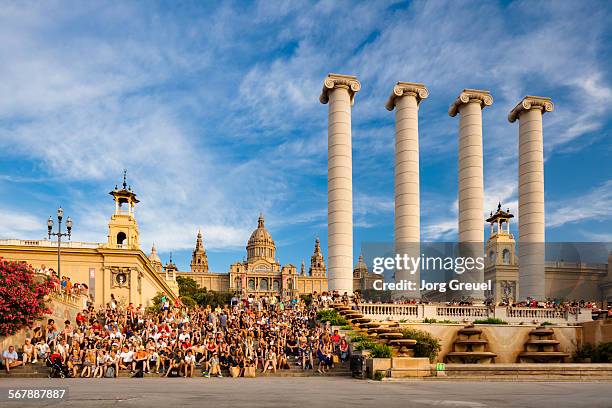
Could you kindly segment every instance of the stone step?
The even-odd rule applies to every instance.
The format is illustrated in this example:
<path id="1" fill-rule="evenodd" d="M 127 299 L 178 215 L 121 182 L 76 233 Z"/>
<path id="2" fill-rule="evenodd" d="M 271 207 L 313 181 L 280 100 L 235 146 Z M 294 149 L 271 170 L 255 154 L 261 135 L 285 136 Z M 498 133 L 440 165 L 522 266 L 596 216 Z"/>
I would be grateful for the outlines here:
<path id="1" fill-rule="evenodd" d="M 269 371 L 262 375 L 260 369 L 257 370 L 257 376 L 296 377 L 319 376 L 350 376 L 351 372 L 348 365 L 341 365 L 334 368 L 324 374 L 320 374 L 315 370 L 304 370 L 294 365 L 289 369 L 279 370 L 275 373 Z M 47 378 L 49 371 L 47 366 L 28 366 L 24 367 L 18 367 L 11 370 L 9 375 L 4 370 L 0 371 L 0 378 Z M 118 373 L 120 378 L 128 378 L 132 376 L 130 372 L 122 370 Z M 202 370 L 199 368 L 194 369 L 194 377 L 202 377 Z M 150 373 L 143 376 L 146 378 L 151 378 L 160 377 L 160 374 Z M 229 377 L 229 371 L 225 370 L 221 372 L 225 377 Z"/>

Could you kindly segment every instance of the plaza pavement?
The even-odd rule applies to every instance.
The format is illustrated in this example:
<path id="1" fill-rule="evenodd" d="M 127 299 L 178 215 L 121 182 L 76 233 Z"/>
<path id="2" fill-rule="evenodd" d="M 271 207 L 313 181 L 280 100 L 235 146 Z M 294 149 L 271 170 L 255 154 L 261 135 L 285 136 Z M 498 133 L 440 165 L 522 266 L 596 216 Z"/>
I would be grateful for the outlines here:
<path id="1" fill-rule="evenodd" d="M 419 407 L 538 407 L 584 407 L 595 408 L 612 407 L 612 387 L 611 383 L 531 382 L 412 381 L 408 382 L 383 382 L 356 380 L 347 378 L 303 377 L 288 377 L 282 378 L 230 379 L 175 378 L 121 379 L 68 379 L 64 380 L 3 378 L 0 382 L 0 407 L 85 407 L 159 407 L 180 408 L 192 406 L 205 407 L 318 407 L 334 408 L 347 407 L 400 407 L 404 408 Z M 68 387 L 68 398 L 60 403 L 19 401 L 7 403 L 7 389 L 25 388 Z"/>

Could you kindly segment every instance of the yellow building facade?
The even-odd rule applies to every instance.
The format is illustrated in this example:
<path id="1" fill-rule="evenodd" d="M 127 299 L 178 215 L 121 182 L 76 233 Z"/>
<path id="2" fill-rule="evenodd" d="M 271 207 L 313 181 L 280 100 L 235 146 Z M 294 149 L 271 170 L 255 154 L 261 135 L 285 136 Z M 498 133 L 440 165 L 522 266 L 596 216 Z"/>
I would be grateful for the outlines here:
<path id="1" fill-rule="evenodd" d="M 160 291 L 174 300 L 178 295 L 178 288 L 174 279 L 159 274 L 148 257 L 140 248 L 138 226 L 134 215 L 135 205 L 139 202 L 135 193 L 126 184 L 125 173 L 122 188 L 115 187 L 110 193 L 115 203 L 115 210 L 110 218 L 108 226 L 108 237 L 106 243 L 90 243 L 70 241 L 61 243 L 61 268 L 58 267 L 58 244 L 49 240 L 30 240 L 10 239 L 0 240 L 0 258 L 16 261 L 25 261 L 38 270 L 52 270 L 70 278 L 72 283 L 83 283 L 88 286 L 91 299 L 96 306 L 103 305 L 113 298 L 120 304 L 126 305 L 132 303 L 136 305 L 150 306 L 152 298 Z"/>

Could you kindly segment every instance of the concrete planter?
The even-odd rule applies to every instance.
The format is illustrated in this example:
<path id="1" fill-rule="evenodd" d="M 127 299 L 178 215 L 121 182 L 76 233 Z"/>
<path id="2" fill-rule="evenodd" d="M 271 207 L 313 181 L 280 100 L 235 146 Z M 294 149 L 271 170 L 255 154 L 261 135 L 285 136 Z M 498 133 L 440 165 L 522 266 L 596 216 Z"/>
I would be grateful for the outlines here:
<path id="1" fill-rule="evenodd" d="M 384 371 L 386 376 L 391 367 L 391 358 L 366 358 L 366 374 L 367 378 L 374 379 L 374 374 L 378 371 Z"/>

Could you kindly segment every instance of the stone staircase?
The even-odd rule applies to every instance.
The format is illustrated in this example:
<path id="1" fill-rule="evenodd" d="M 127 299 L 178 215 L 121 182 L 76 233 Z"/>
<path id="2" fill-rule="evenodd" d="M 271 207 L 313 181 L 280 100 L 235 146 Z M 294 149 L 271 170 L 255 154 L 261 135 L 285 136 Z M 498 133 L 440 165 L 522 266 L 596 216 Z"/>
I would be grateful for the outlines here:
<path id="1" fill-rule="evenodd" d="M 285 370 L 279 370 L 275 373 L 271 372 L 261 373 L 261 369 L 257 369 L 257 377 L 308 377 L 317 376 L 346 377 L 350 377 L 351 373 L 348 362 L 339 364 L 336 364 L 334 368 L 323 374 L 318 373 L 316 369 L 303 370 L 297 365 L 294 357 L 290 356 L 288 360 L 290 368 Z M 29 364 L 24 367 L 18 367 L 11 370 L 9 375 L 4 370 L 0 370 L 0 378 L 48 378 L 49 369 L 43 364 L 38 363 L 35 365 Z M 132 374 L 128 371 L 120 370 L 118 377 L 123 378 L 129 378 Z M 201 368 L 197 367 L 194 371 L 194 377 L 202 377 L 202 372 Z M 150 373 L 143 376 L 146 378 L 159 378 L 161 374 Z M 225 370 L 221 372 L 224 377 L 230 377 L 229 371 Z"/>

